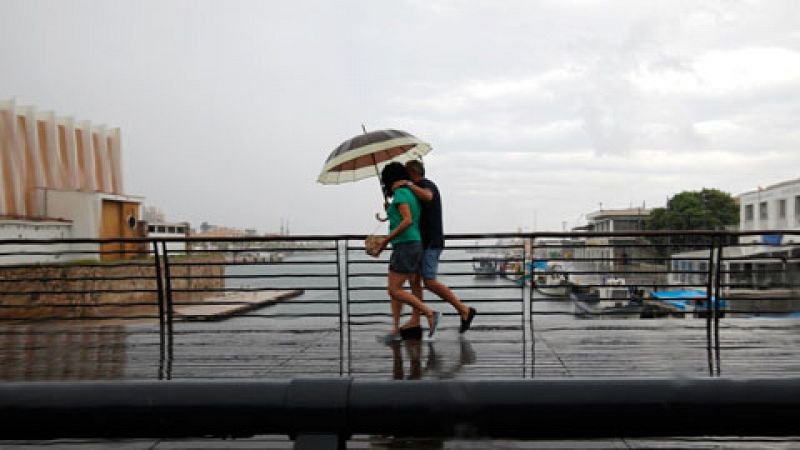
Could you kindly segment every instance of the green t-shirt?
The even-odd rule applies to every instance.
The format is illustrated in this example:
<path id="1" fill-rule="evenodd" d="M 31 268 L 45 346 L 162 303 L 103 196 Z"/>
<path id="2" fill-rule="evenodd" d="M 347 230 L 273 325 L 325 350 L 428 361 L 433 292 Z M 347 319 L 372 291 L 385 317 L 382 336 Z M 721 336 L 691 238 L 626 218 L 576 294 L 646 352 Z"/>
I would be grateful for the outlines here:
<path id="1" fill-rule="evenodd" d="M 387 213 L 389 220 L 389 232 L 392 232 L 399 226 L 403 219 L 397 205 L 404 203 L 408 204 L 411 211 L 412 219 L 412 224 L 392 240 L 394 244 L 402 242 L 413 241 L 421 241 L 421 237 L 419 228 L 420 214 L 421 209 L 419 201 L 410 189 L 406 187 L 401 187 L 395 190 L 392 202 L 387 209 Z"/>

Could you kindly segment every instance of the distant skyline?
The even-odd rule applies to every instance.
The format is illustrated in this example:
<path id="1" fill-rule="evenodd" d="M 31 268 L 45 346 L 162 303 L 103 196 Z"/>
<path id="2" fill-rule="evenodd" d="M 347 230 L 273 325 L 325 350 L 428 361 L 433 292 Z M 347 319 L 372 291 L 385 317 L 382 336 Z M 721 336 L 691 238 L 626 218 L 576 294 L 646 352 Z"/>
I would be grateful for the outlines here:
<path id="1" fill-rule="evenodd" d="M 328 154 L 342 141 L 361 132 L 361 127 L 403 129 L 431 143 L 434 149 L 425 159 L 428 172 L 443 192 L 446 232 L 482 232 L 570 228 L 585 222 L 585 215 L 600 208 L 657 207 L 677 192 L 713 187 L 734 195 L 800 176 L 800 10 L 795 1 L 696 0 L 648 1 L 425 1 L 196 1 L 4 0 L 0 5 L 0 100 L 15 97 L 18 103 L 121 128 L 123 170 L 127 194 L 146 196 L 146 205 L 161 208 L 168 220 L 279 232 L 287 222 L 294 234 L 367 233 L 382 225 L 373 219 L 383 203 L 376 178 L 334 187 L 314 182 Z"/>

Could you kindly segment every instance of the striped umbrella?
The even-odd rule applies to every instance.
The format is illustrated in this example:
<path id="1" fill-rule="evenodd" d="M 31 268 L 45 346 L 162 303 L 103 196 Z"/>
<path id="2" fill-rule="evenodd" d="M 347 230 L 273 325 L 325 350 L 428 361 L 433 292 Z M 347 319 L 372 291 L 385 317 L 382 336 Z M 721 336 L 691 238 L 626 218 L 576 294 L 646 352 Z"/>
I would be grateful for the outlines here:
<path id="1" fill-rule="evenodd" d="M 320 184 L 340 184 L 359 180 L 374 176 L 379 176 L 380 170 L 388 163 L 394 161 L 404 163 L 410 160 L 419 158 L 431 151 L 431 146 L 427 143 L 404 131 L 387 129 L 369 132 L 354 137 L 342 143 L 329 155 L 317 180 Z"/>

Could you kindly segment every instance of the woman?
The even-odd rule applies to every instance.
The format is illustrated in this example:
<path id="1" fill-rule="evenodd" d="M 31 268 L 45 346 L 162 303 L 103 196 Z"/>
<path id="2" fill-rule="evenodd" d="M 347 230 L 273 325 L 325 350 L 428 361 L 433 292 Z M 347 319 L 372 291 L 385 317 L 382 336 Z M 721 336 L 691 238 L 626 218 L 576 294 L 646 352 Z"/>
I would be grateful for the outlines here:
<path id="1" fill-rule="evenodd" d="M 385 194 L 392 197 L 392 201 L 387 207 L 390 232 L 379 248 L 380 253 L 391 241 L 392 247 L 388 276 L 388 292 L 392 301 L 392 314 L 393 318 L 392 333 L 397 337 L 400 331 L 399 322 L 402 303 L 408 304 L 426 316 L 429 324 L 429 338 L 433 336 L 442 314 L 434 311 L 423 303 L 418 297 L 403 289 L 403 284 L 417 274 L 422 254 L 422 246 L 419 228 L 420 206 L 419 201 L 410 189 L 397 182 L 411 180 L 404 166 L 396 161 L 385 166 L 381 174 L 381 181 Z"/>

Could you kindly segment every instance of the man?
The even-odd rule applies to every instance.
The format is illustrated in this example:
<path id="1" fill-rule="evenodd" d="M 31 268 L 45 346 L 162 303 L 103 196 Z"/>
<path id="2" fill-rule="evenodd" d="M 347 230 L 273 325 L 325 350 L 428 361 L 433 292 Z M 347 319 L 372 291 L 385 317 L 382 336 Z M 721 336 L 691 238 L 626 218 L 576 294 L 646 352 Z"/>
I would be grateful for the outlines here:
<path id="1" fill-rule="evenodd" d="M 469 329 L 477 311 L 461 302 L 448 286 L 436 279 L 440 255 L 444 247 L 444 242 L 441 199 L 437 186 L 431 181 L 425 177 L 424 167 L 421 161 L 411 160 L 405 165 L 412 181 L 398 181 L 409 188 L 421 202 L 420 229 L 423 247 L 423 253 L 420 268 L 420 272 L 411 282 L 412 293 L 418 298 L 422 300 L 423 286 L 440 297 L 454 307 L 461 317 L 460 333 L 464 333 Z M 401 328 L 406 329 L 418 327 L 421 321 L 418 310 L 413 310 L 410 321 Z"/>

